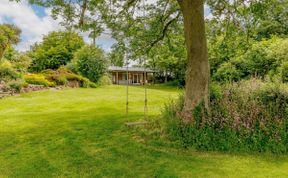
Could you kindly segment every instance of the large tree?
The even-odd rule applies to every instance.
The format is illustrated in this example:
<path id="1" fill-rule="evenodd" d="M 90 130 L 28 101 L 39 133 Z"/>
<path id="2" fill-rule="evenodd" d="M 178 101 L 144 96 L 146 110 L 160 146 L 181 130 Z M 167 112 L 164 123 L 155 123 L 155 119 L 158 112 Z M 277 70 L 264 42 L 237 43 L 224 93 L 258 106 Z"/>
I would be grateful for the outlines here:
<path id="1" fill-rule="evenodd" d="M 184 109 L 186 111 L 190 111 L 196 107 L 200 102 L 204 102 L 206 107 L 208 107 L 209 91 L 208 87 L 209 79 L 209 66 L 208 59 L 207 44 L 205 32 L 204 9 L 204 0 L 178 0 L 184 19 L 184 28 L 188 58 L 187 72 L 186 77 L 186 87 Z"/>
<path id="2" fill-rule="evenodd" d="M 52 11 L 54 16 L 60 15 L 64 17 L 64 25 L 79 28 L 90 22 L 84 20 L 100 14 L 106 26 L 112 29 L 112 35 L 115 39 L 124 41 L 125 45 L 130 45 L 134 50 L 136 46 L 140 46 L 142 50 L 132 52 L 138 55 L 145 55 L 151 48 L 165 37 L 170 25 L 179 20 L 184 24 L 184 32 L 188 59 L 186 77 L 186 90 L 184 111 L 192 111 L 199 103 L 204 102 L 206 107 L 208 107 L 208 99 L 209 95 L 208 91 L 209 69 L 205 31 L 204 10 L 204 0 L 170 0 L 172 1 L 157 0 L 152 3 L 146 3 L 141 0 L 128 0 L 124 1 L 106 0 L 79 0 L 75 1 L 67 0 L 30 0 L 30 3 L 37 3 L 41 5 L 52 7 Z M 137 44 L 135 40 L 131 40 L 137 33 L 137 28 L 144 29 L 150 29 L 149 32 L 153 31 L 156 33 L 143 34 L 146 42 L 141 39 L 142 44 Z M 149 24 L 149 17 L 153 16 L 158 18 L 157 24 Z M 144 14 L 139 13 L 139 9 L 150 13 Z M 122 20 L 117 21 L 118 18 Z"/>
<path id="3" fill-rule="evenodd" d="M 61 65 L 65 65 L 71 61 L 73 59 L 74 53 L 84 45 L 84 41 L 83 38 L 76 33 L 74 32 L 61 31 L 57 32 L 52 32 L 47 35 L 43 37 L 43 41 L 42 42 L 38 44 L 39 43 L 34 44 L 31 51 L 29 52 L 30 56 L 32 59 L 32 65 L 30 66 L 30 70 L 33 71 L 41 71 L 47 69 L 58 69 Z"/>

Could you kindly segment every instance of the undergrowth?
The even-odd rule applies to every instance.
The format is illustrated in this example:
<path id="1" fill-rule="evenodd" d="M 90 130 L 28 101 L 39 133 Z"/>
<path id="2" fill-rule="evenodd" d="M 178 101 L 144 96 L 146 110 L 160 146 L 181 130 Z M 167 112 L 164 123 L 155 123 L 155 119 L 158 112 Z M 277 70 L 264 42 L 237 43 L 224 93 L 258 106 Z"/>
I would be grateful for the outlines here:
<path id="1" fill-rule="evenodd" d="M 178 113 L 183 110 L 184 97 L 182 94 L 177 101 L 172 101 L 166 105 L 163 111 L 164 125 L 167 132 L 172 140 L 177 140 L 185 147 L 193 147 L 199 150 L 204 150 L 232 152 L 260 152 L 287 153 L 288 149 L 288 139 L 287 135 L 288 127 L 288 89 L 287 85 L 279 83 L 278 84 L 267 82 L 262 82 L 254 79 L 237 83 L 221 85 L 212 84 L 210 88 L 210 104 L 209 111 L 206 110 L 203 104 L 199 104 L 191 113 L 193 119 L 188 123 L 183 120 Z"/>

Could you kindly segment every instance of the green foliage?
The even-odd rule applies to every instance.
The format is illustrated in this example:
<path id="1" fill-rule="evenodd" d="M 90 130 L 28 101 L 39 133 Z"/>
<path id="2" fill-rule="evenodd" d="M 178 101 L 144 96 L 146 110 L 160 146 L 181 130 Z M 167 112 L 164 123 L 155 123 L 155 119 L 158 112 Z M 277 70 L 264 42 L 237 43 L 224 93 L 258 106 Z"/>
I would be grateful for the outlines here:
<path id="1" fill-rule="evenodd" d="M 60 66 L 65 65 L 70 62 L 73 58 L 74 54 L 75 51 L 81 48 L 84 44 L 82 37 L 80 37 L 77 33 L 71 32 L 59 31 L 61 32 L 52 32 L 43 38 L 43 42 L 39 44 L 35 44 L 31 52 L 30 51 L 30 55 L 32 59 L 32 63 L 30 67 L 30 70 L 34 72 L 38 72 L 47 69 L 51 69 L 55 70 L 59 68 Z"/>
<path id="2" fill-rule="evenodd" d="M 6 82 L 8 81 L 17 79 L 21 77 L 21 75 L 13 68 L 12 64 L 8 61 L 1 61 L 0 64 L 0 81 L 2 80 Z"/>
<path id="3" fill-rule="evenodd" d="M 27 74 L 29 75 L 25 75 L 24 78 L 25 82 L 27 82 L 29 84 L 42 85 L 46 87 L 51 87 L 55 86 L 55 83 L 51 82 L 46 79 L 44 75 L 40 74 Z"/>
<path id="4" fill-rule="evenodd" d="M 265 85 L 255 92 L 254 96 L 265 106 L 266 112 L 267 112 L 271 115 L 271 119 L 276 119 L 287 118 L 288 114 L 288 85 L 283 84 L 273 82 L 275 83 L 269 83 Z"/>
<path id="5" fill-rule="evenodd" d="M 92 46 L 85 46 L 78 50 L 75 54 L 75 56 L 73 62 L 76 64 L 78 72 L 85 77 L 86 77 L 91 81 L 97 83 L 102 76 L 106 73 L 107 67 L 107 61 L 104 55 L 104 51 L 100 49 L 95 46 L 91 45 Z"/>
<path id="6" fill-rule="evenodd" d="M 209 89 L 210 95 L 210 100 L 213 101 L 218 101 L 222 99 L 223 95 L 221 85 L 217 83 L 213 82 L 214 83 L 211 83 L 209 87 L 210 87 L 210 91 Z"/>
<path id="7" fill-rule="evenodd" d="M 208 22 L 208 29 L 212 31 L 208 33 L 212 36 L 208 36 L 208 49 L 209 59 L 210 69 L 212 76 L 214 75 L 222 64 L 229 62 L 235 58 L 242 55 L 247 50 L 248 46 L 249 45 L 245 43 L 245 40 L 243 36 L 239 35 L 233 35 L 229 33 L 233 31 L 237 30 L 231 27 L 230 31 L 226 36 L 222 35 L 214 34 L 214 30 L 212 29 L 216 28 L 217 29 L 212 22 Z"/>
<path id="8" fill-rule="evenodd" d="M 214 73 L 213 79 L 217 80 L 215 81 L 227 82 L 231 82 L 240 80 L 241 76 L 241 71 L 237 70 L 235 66 L 230 62 L 226 62 L 226 63 L 221 64 L 219 68 L 215 74 Z"/>
<path id="9" fill-rule="evenodd" d="M 20 41 L 20 36 L 21 30 L 17 27 L 15 25 L 7 24 L 1 24 L 0 27 L 0 62 L 2 58 L 6 49 L 10 46 L 16 44 Z"/>
<path id="10" fill-rule="evenodd" d="M 210 92 L 211 94 L 210 111 L 207 115 L 205 108 L 201 104 L 194 109 L 190 114 L 192 119 L 187 122 L 180 113 L 183 108 L 183 96 L 176 102 L 172 102 L 165 107 L 163 114 L 166 123 L 166 127 L 172 138 L 179 141 L 186 147 L 191 146 L 200 150 L 213 150 L 235 152 L 263 152 L 284 153 L 288 153 L 288 137 L 287 133 L 288 115 L 288 86 L 283 84 L 265 83 L 254 79 L 252 80 L 239 82 L 238 84 L 226 84 L 221 87 L 212 85 Z"/>
<path id="11" fill-rule="evenodd" d="M 288 61 L 287 61 L 283 63 L 282 64 L 280 70 L 280 72 L 281 78 L 283 82 L 288 82 Z"/>
<path id="12" fill-rule="evenodd" d="M 279 75 L 281 79 L 284 74 L 285 77 L 285 64 L 288 59 L 287 53 L 288 49 L 288 39 L 274 38 L 258 42 L 254 42 L 251 46 L 246 52 L 241 55 L 239 55 L 228 60 L 228 62 L 220 63 L 216 70 L 212 75 L 212 79 L 222 82 L 238 81 L 240 80 L 249 78 L 253 76 L 256 76 L 263 79 L 267 76 L 273 78 L 277 75 Z"/>
<path id="13" fill-rule="evenodd" d="M 174 80 L 166 82 L 164 85 L 168 86 L 175 87 L 183 88 L 185 84 L 184 85 L 183 80 L 179 79 L 181 80 L 174 79 Z"/>
<path id="14" fill-rule="evenodd" d="M 26 85 L 23 81 L 24 80 L 13 80 L 15 81 L 10 81 L 8 84 L 9 87 L 15 92 L 20 93 L 21 89 Z"/>
<path id="15" fill-rule="evenodd" d="M 125 47 L 124 43 L 119 42 L 111 46 L 112 49 L 111 52 L 109 54 L 109 58 L 111 65 L 115 66 L 119 66 L 121 67 L 123 66 L 125 62 L 124 59 L 125 51 Z"/>
<path id="16" fill-rule="evenodd" d="M 75 63 L 71 62 L 69 62 L 65 67 L 69 70 L 74 73 L 77 73 L 77 67 Z"/>
<path id="17" fill-rule="evenodd" d="M 212 20 L 216 23 L 216 28 L 210 29 L 215 33 L 221 34 L 225 34 L 229 38 L 235 35 L 241 35 L 246 36 L 246 41 L 248 44 L 250 39 L 255 39 L 259 40 L 269 38 L 274 35 L 283 36 L 288 35 L 287 20 L 287 12 L 288 2 L 281 0 L 273 0 L 251 1 L 233 1 L 225 0 L 215 4 L 215 0 L 208 0 L 207 3 L 210 9 L 213 14 Z M 223 11 L 224 8 L 227 11 Z M 231 32 L 231 28 L 233 29 Z"/>
<path id="18" fill-rule="evenodd" d="M 267 75 L 270 70 L 275 70 L 277 66 L 276 65 L 276 61 L 278 61 L 274 58 L 269 56 L 267 53 L 269 49 L 269 47 L 274 40 L 270 40 L 268 41 L 264 41 L 257 43 L 254 44 L 251 49 L 246 52 L 243 57 L 245 60 L 247 67 L 248 71 L 247 71 L 250 75 L 254 75 L 259 76 L 262 78 L 266 75 Z"/>
<path id="19" fill-rule="evenodd" d="M 186 52 L 185 46 L 181 44 L 185 43 L 184 42 L 184 37 L 183 39 L 182 35 L 176 34 L 172 35 L 171 33 L 171 38 L 163 40 L 161 43 L 159 41 L 158 45 L 155 45 L 154 48 L 149 51 L 148 66 L 156 72 L 155 74 L 156 82 L 158 81 L 163 82 L 171 81 L 175 80 L 174 83 L 181 87 L 185 85 L 185 75 L 187 63 Z M 180 33 L 182 31 L 180 30 L 176 32 Z"/>
<path id="20" fill-rule="evenodd" d="M 281 51 L 280 47 L 287 50 L 287 44 L 280 45 L 278 42 L 282 40 L 272 40 L 275 36 L 283 38 L 287 37 L 288 33 L 287 19 L 288 15 L 286 10 L 288 6 L 287 2 L 280 0 L 247 1 L 244 3 L 240 1 L 231 1 L 225 0 L 217 3 L 213 0 L 208 0 L 207 3 L 210 7 L 213 17 L 208 20 L 206 24 L 210 65 L 211 72 L 212 76 L 216 73 L 218 69 L 223 63 L 230 62 L 238 58 L 242 58 L 245 65 L 249 66 L 242 73 L 243 75 L 241 79 L 246 78 L 251 75 L 257 75 L 263 78 L 266 76 L 269 70 L 274 70 L 277 65 L 274 60 L 280 55 L 275 51 Z M 276 47 L 272 51 L 275 55 L 270 57 L 269 53 L 272 46 Z M 267 44 L 273 41 L 273 44 Z M 224 8 L 227 11 L 223 11 Z"/>
<path id="21" fill-rule="evenodd" d="M 94 87 L 96 86 L 92 83 L 94 82 L 90 82 L 89 79 L 83 77 L 74 73 L 68 69 L 64 67 L 60 67 L 60 68 L 55 71 L 54 71 L 50 69 L 42 71 L 41 74 L 45 76 L 45 79 L 49 80 L 49 81 L 54 83 L 57 85 L 63 85 L 73 87 L 82 87 L 86 88 L 90 87 Z"/>
<path id="22" fill-rule="evenodd" d="M 111 85 L 112 84 L 111 77 L 107 75 L 103 75 L 99 80 L 97 83 L 99 86 Z"/>
<path id="23" fill-rule="evenodd" d="M 15 69 L 19 72 L 23 74 L 23 73 L 27 72 L 28 69 L 31 63 L 32 59 L 27 55 L 23 53 L 20 53 L 13 48 L 11 47 L 10 47 L 5 51 L 4 55 L 4 59 L 8 60 L 12 65 L 14 69 Z"/>

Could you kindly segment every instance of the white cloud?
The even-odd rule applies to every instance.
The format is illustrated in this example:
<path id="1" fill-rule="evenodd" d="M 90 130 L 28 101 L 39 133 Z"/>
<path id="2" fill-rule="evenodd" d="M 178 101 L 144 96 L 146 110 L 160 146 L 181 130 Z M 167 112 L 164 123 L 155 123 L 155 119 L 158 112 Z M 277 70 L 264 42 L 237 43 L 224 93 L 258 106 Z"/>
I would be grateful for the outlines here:
<path id="1" fill-rule="evenodd" d="M 41 40 L 43 36 L 44 35 L 51 31 L 57 30 L 61 28 L 58 22 L 52 19 L 49 15 L 42 17 L 38 17 L 31 7 L 26 1 L 18 3 L 14 2 L 9 2 L 9 0 L 1 0 L 0 3 L 0 23 L 6 22 L 15 24 L 17 26 L 22 30 L 21 39 L 22 37 L 22 43 L 21 41 L 19 45 L 17 45 L 17 49 L 24 51 L 28 49 L 30 45 Z M 46 14 L 50 14 L 48 9 L 46 9 Z"/>

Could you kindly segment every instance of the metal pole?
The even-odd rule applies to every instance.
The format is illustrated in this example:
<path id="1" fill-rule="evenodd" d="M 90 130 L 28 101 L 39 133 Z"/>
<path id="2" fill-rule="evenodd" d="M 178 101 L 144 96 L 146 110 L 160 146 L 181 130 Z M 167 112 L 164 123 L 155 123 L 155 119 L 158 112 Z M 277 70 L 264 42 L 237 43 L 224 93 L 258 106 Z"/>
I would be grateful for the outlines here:
<path id="1" fill-rule="evenodd" d="M 144 103 L 145 101 L 144 110 L 144 118 L 147 119 L 147 115 L 148 109 L 147 105 L 148 101 L 147 96 L 147 89 L 146 82 L 147 78 L 146 67 L 146 59 L 144 56 L 144 86 L 145 94 L 145 98 Z"/>
<path id="2" fill-rule="evenodd" d="M 129 76 L 128 66 L 129 62 L 128 64 L 128 59 L 125 51 L 126 65 L 126 75 L 127 79 L 126 86 L 126 117 L 128 118 L 129 100 L 128 96 L 129 92 L 128 88 L 129 82 L 129 78 L 128 74 Z"/>
<path id="3" fill-rule="evenodd" d="M 148 101 L 147 96 L 147 91 L 146 82 L 147 78 L 146 65 L 146 58 L 144 55 L 144 89 L 145 93 L 144 108 L 144 118 L 147 119 L 147 115 L 148 109 L 147 105 Z M 143 13 L 144 19 L 146 15 L 145 10 L 145 0 L 143 0 L 143 9 L 144 7 L 143 12 Z M 145 26 L 145 23 L 144 24 Z"/>

